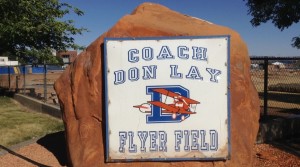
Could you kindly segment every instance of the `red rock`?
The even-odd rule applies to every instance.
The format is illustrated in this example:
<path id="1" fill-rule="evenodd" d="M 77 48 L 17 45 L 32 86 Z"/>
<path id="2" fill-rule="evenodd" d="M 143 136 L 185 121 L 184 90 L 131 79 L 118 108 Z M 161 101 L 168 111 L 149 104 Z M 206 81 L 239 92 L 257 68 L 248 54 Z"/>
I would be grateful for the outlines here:
<path id="1" fill-rule="evenodd" d="M 258 95 L 250 78 L 250 61 L 246 45 L 238 33 L 226 27 L 221 26 L 196 18 L 178 13 L 158 4 L 144 3 L 136 8 L 131 14 L 123 17 L 107 32 L 102 35 L 87 47 L 86 51 L 82 52 L 63 74 L 55 83 L 55 89 L 58 95 L 60 102 L 66 129 L 66 134 L 70 165 L 75 166 L 156 166 L 164 167 L 169 166 L 203 166 L 207 167 L 212 166 L 252 166 L 253 158 L 252 149 L 255 142 L 259 124 L 259 102 Z M 147 37 L 170 36 L 209 36 L 212 35 L 231 35 L 230 47 L 231 65 L 230 69 L 231 77 L 231 127 L 230 131 L 231 137 L 231 159 L 225 161 L 203 162 L 196 161 L 184 162 L 145 162 L 123 163 L 105 163 L 105 157 L 104 153 L 105 143 L 105 111 L 103 108 L 103 78 L 102 74 L 103 58 L 103 41 L 104 37 Z"/>

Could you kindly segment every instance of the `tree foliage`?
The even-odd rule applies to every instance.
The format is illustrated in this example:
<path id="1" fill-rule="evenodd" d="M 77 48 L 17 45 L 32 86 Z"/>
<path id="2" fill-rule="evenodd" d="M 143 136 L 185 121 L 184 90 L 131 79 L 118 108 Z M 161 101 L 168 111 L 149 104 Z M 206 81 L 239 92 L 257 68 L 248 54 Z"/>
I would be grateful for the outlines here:
<path id="1" fill-rule="evenodd" d="M 276 27 L 282 31 L 287 28 L 294 24 L 298 23 L 300 19 L 300 0 L 244 0 L 249 9 L 248 12 L 253 18 L 251 20 L 251 24 L 254 26 L 258 26 L 262 23 L 266 23 L 267 21 L 271 21 Z M 292 39 L 292 46 L 297 48 L 300 49 L 300 36 L 297 36 Z"/>
<path id="2" fill-rule="evenodd" d="M 14 57 L 18 57 L 19 61 L 27 62 L 30 61 L 42 61 L 47 60 L 52 51 L 55 50 L 59 51 L 71 48 L 77 49 L 81 46 L 76 45 L 72 35 L 81 34 L 87 29 L 83 28 L 76 28 L 73 20 L 63 20 L 62 18 L 67 14 L 73 12 L 80 16 L 84 14 L 82 11 L 66 3 L 62 3 L 57 0 L 0 0 L 0 55 L 6 54 Z M 41 53 L 42 56 L 37 56 Z"/>

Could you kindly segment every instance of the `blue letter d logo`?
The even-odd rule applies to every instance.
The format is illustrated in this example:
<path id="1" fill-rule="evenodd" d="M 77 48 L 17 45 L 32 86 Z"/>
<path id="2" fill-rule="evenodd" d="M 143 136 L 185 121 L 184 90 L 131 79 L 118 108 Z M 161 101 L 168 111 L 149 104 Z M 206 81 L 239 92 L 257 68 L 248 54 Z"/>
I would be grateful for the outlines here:
<path id="1" fill-rule="evenodd" d="M 146 122 L 149 123 L 178 123 L 185 119 L 189 117 L 189 114 L 185 114 L 175 113 L 176 114 L 168 113 L 163 113 L 162 110 L 164 110 L 160 107 L 155 105 L 151 105 L 151 114 L 146 115 Z M 173 92 L 182 96 L 189 98 L 189 90 L 181 86 L 175 85 L 174 86 L 170 85 L 171 86 L 148 86 L 146 87 L 146 91 L 147 95 L 151 95 L 151 101 L 156 101 L 164 103 L 166 103 L 166 99 L 168 98 L 172 99 L 172 97 L 165 96 L 165 100 L 163 97 L 163 94 L 152 90 L 155 89 L 164 89 L 168 91 Z M 173 118 L 172 116 L 173 114 Z"/>

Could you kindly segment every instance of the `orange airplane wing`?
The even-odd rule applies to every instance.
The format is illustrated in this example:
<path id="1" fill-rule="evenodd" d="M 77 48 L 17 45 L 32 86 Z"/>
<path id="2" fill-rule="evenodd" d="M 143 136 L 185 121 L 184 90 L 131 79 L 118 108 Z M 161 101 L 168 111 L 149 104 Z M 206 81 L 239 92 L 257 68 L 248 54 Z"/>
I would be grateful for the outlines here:
<path id="1" fill-rule="evenodd" d="M 181 110 L 173 112 L 165 110 L 162 110 L 162 113 L 170 113 L 183 114 L 196 114 L 196 112 L 184 111 L 179 111 Z"/>
<path id="2" fill-rule="evenodd" d="M 171 106 L 166 104 L 159 101 L 148 101 L 148 103 L 149 103 L 156 106 L 163 108 L 164 110 L 161 111 L 164 113 L 173 113 L 188 114 L 196 114 L 196 112 L 185 111 L 181 111 L 177 108 L 175 108 Z"/>
<path id="3" fill-rule="evenodd" d="M 164 112 L 168 112 L 173 113 L 178 112 L 178 109 L 177 109 L 166 104 L 159 101 L 149 101 L 147 102 L 151 104 L 162 108 L 165 109 Z"/>
<path id="4" fill-rule="evenodd" d="M 165 89 L 160 89 L 161 88 L 157 89 L 153 89 L 153 91 L 157 92 L 170 97 L 174 98 L 176 96 L 181 96 L 181 98 L 185 100 L 187 103 L 192 104 L 197 104 L 201 103 L 197 101 L 183 96 L 179 94 L 169 91 Z"/>
<path id="5" fill-rule="evenodd" d="M 177 113 L 184 114 L 196 114 L 196 112 L 184 111 L 180 111 Z"/>

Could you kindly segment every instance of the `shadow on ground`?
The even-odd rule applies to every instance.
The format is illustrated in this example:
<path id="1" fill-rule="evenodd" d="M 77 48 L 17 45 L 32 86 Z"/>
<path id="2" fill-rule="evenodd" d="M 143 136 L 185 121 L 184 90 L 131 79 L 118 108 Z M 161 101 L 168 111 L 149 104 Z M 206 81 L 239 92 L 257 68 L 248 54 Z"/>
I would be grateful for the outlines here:
<path id="1" fill-rule="evenodd" d="M 296 136 L 298 137 L 294 137 L 291 139 L 281 140 L 269 142 L 267 143 L 273 145 L 275 147 L 279 148 L 279 149 L 287 152 L 294 155 L 299 157 L 300 159 L 300 136 Z"/>
<path id="2" fill-rule="evenodd" d="M 19 154 L 16 152 L 8 148 L 1 145 L 0 146 L 0 152 L 1 150 L 1 149 L 5 151 L 6 151 L 12 155 L 13 155 L 28 162 L 33 164 L 34 165 L 41 167 L 51 167 L 46 165 L 45 165 L 35 161 L 24 156 L 20 154 Z"/>
<path id="3" fill-rule="evenodd" d="M 288 103 L 299 104 L 300 100 L 300 94 L 298 93 L 293 93 L 295 94 L 283 92 L 277 93 L 279 92 L 270 92 L 272 91 L 268 92 L 268 100 L 272 100 L 275 101 Z M 262 99 L 264 98 L 264 94 L 263 92 L 259 92 L 259 96 L 261 100 Z"/>
<path id="4" fill-rule="evenodd" d="M 67 155 L 66 144 L 65 135 L 64 131 L 60 131 L 55 133 L 49 134 L 43 137 L 36 142 L 51 152 L 56 158 L 62 167 L 67 165 Z"/>
<path id="5" fill-rule="evenodd" d="M 14 91 L 11 91 L 7 88 L 0 87 L 0 96 L 4 96 L 13 97 L 15 93 Z"/>

